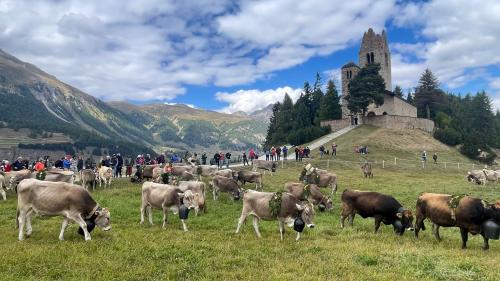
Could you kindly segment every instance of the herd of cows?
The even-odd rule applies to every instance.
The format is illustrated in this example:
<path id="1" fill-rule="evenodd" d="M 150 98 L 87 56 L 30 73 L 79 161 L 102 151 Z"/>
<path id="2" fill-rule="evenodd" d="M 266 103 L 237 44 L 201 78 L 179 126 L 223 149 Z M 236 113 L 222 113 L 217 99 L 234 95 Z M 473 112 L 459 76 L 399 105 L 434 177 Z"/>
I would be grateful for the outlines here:
<path id="1" fill-rule="evenodd" d="M 179 213 L 184 231 L 189 231 L 186 224 L 187 214 L 191 208 L 198 214 L 206 211 L 205 195 L 208 188 L 212 189 L 214 201 L 218 199 L 218 195 L 222 192 L 230 194 L 234 200 L 243 199 L 242 210 L 236 229 L 237 234 L 249 215 L 253 217 L 253 225 L 256 235 L 260 237 L 259 220 L 277 220 L 282 241 L 286 225 L 294 228 L 297 232 L 296 240 L 298 240 L 304 227 L 314 228 L 314 208 L 324 211 L 333 208 L 332 196 L 337 192 L 337 177 L 335 173 L 316 168 L 309 164 L 305 165 L 298 178 L 300 182 L 287 182 L 281 192 L 264 192 L 263 174 L 259 170 L 273 174 L 277 171 L 277 164 L 271 161 L 253 160 L 253 170 L 218 170 L 215 166 L 182 164 L 168 167 L 168 173 L 172 176 L 170 184 L 162 184 L 162 175 L 167 167 L 147 166 L 142 168 L 141 179 L 145 179 L 142 185 L 141 195 L 141 225 L 146 215 L 152 225 L 152 209 L 160 209 L 163 213 L 163 228 L 166 228 L 168 212 Z M 394 197 L 376 192 L 354 190 L 346 189 L 341 195 L 340 227 L 344 227 L 345 218 L 351 226 L 356 215 L 374 218 L 376 233 L 382 223 L 393 226 L 395 234 L 403 235 L 405 230 L 414 231 L 416 238 L 421 230 L 425 230 L 424 219 L 430 220 L 435 238 L 440 240 L 439 227 L 459 227 L 462 239 L 462 249 L 467 247 L 468 234 L 481 234 L 484 240 L 483 249 L 489 249 L 489 239 L 498 239 L 500 235 L 500 199 L 493 203 L 488 203 L 481 199 L 468 196 L 454 196 L 445 194 L 423 193 L 418 197 L 415 212 L 415 224 L 413 212 L 403 206 Z M 91 240 L 90 233 L 96 226 L 106 231 L 111 229 L 110 211 L 100 206 L 92 197 L 87 189 L 89 185 L 94 188 L 97 182 L 109 188 L 112 178 L 111 168 L 101 167 L 98 171 L 82 170 L 79 175 L 81 187 L 73 184 L 75 177 L 73 172 L 54 169 L 47 171 L 44 180 L 38 180 L 35 172 L 27 170 L 8 173 L 0 173 L 0 189 L 5 200 L 4 187 L 16 190 L 18 199 L 16 224 L 19 228 L 19 241 L 32 234 L 31 219 L 33 213 L 49 216 L 60 216 L 64 217 L 59 237 L 60 241 L 64 239 L 64 231 L 71 220 L 80 226 L 79 231 L 87 240 Z M 483 184 L 488 180 L 500 182 L 500 171 L 477 170 L 468 172 L 467 179 L 471 182 Z M 360 167 L 365 177 L 373 177 L 372 168 L 368 162 Z M 319 188 L 331 188 L 331 196 L 325 196 Z M 255 189 L 244 189 L 246 183 L 255 184 Z M 204 176 L 210 178 L 208 186 L 201 180 Z"/>

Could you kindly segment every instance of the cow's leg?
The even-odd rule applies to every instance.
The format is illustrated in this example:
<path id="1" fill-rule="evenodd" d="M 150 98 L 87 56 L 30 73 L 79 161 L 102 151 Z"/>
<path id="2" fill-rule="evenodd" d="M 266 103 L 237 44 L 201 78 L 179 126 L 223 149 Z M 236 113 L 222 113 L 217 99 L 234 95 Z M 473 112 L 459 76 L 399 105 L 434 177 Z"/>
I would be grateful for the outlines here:
<path id="1" fill-rule="evenodd" d="M 346 218 L 349 217 L 349 219 L 350 217 L 349 222 L 352 227 L 352 221 L 351 219 L 352 211 L 347 204 L 343 203 L 342 204 L 342 211 L 340 219 L 340 227 L 343 228 L 344 228 L 344 223 Z"/>
<path id="2" fill-rule="evenodd" d="M 375 221 L 375 233 L 377 233 L 381 223 L 382 219 L 382 217 L 380 216 L 376 216 L 374 217 Z"/>
<path id="3" fill-rule="evenodd" d="M 27 237 L 31 236 L 32 232 L 31 218 L 32 216 L 33 211 L 31 210 L 29 210 L 26 214 L 26 235 Z"/>
<path id="4" fill-rule="evenodd" d="M 466 246 L 468 239 L 468 230 L 464 228 L 460 228 L 461 235 L 462 241 L 462 249 L 466 249 L 467 248 L 467 244 Z"/>
<path id="5" fill-rule="evenodd" d="M 64 239 L 64 234 L 65 230 L 67 227 L 69 222 L 68 218 L 64 217 L 62 224 L 61 231 L 59 236 L 59 240 L 63 241 Z"/>
<path id="6" fill-rule="evenodd" d="M 260 234 L 258 222 L 259 222 L 259 218 L 255 216 L 253 218 L 253 226 L 257 236 L 259 237 L 257 238 L 261 238 L 261 234 Z"/>
<path id="7" fill-rule="evenodd" d="M 2 184 L 0 182 L 0 192 L 4 201 L 6 200 L 6 193 L 4 189 L 3 188 Z"/>
<path id="8" fill-rule="evenodd" d="M 279 228 L 281 241 L 283 241 L 284 235 L 285 230 L 283 221 L 279 220 L 278 219 L 279 224 Z"/>
<path id="9" fill-rule="evenodd" d="M 153 225 L 153 219 L 152 210 L 152 206 L 148 205 L 147 207 L 146 205 L 146 210 L 148 214 L 148 218 L 150 225 Z"/>
<path id="10" fill-rule="evenodd" d="M 239 233 L 241 226 L 245 221 L 247 216 L 248 215 L 244 212 L 243 211 L 238 222 L 236 232 L 235 232 L 236 234 Z"/>
<path id="11" fill-rule="evenodd" d="M 432 230 L 435 237 L 438 241 L 441 241 L 442 240 L 440 236 L 439 230 L 440 226 L 433 223 L 432 226 Z"/>
<path id="12" fill-rule="evenodd" d="M 300 239 L 301 235 L 301 233 L 299 232 L 297 232 L 297 235 L 295 240 L 298 241 Z"/>
<path id="13" fill-rule="evenodd" d="M 146 211 L 146 206 L 143 204 L 142 203 L 140 210 L 140 224 L 143 224 L 144 220 L 144 215 Z"/>
<path id="14" fill-rule="evenodd" d="M 183 225 L 183 229 L 186 233 L 188 230 L 188 229 L 184 219 L 181 219 L 182 225 Z"/>
<path id="15" fill-rule="evenodd" d="M 19 228 L 19 233 L 18 238 L 20 241 L 24 240 L 24 227 L 26 219 L 26 213 L 27 213 L 25 209 L 21 209 L 19 212 L 17 219 L 18 220 Z"/>
<path id="16" fill-rule="evenodd" d="M 112 180 L 111 176 L 109 179 L 109 183 L 108 187 L 110 188 L 111 186 Z"/>
<path id="17" fill-rule="evenodd" d="M 489 239 L 484 236 L 484 233 L 481 233 L 482 236 L 484 240 L 484 243 L 482 248 L 484 249 L 482 250 L 488 250 L 489 248 Z"/>
<path id="18" fill-rule="evenodd" d="M 163 206 L 163 223 L 162 228 L 165 229 L 166 227 L 167 222 L 168 218 L 168 208 L 165 206 Z"/>
<path id="19" fill-rule="evenodd" d="M 213 195 L 214 201 L 217 200 L 218 187 L 215 185 L 213 185 Z"/>
<path id="20" fill-rule="evenodd" d="M 80 214 L 75 214 L 77 215 L 72 215 L 68 216 L 68 218 L 74 221 L 83 229 L 85 240 L 87 241 L 91 240 L 91 238 L 90 234 L 87 229 L 87 225 L 83 219 Z"/>

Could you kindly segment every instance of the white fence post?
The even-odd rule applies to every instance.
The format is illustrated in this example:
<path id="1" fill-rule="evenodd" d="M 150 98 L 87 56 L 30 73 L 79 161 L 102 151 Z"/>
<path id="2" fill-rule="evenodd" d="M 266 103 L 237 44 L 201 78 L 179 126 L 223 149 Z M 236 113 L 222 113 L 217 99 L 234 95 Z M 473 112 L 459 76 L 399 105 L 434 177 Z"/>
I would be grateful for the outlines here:
<path id="1" fill-rule="evenodd" d="M 395 157 L 394 160 L 394 164 L 396 167 L 397 163 L 397 157 Z"/>
<path id="2" fill-rule="evenodd" d="M 459 170 L 460 168 L 460 163 L 457 163 L 457 166 Z"/>
<path id="3" fill-rule="evenodd" d="M 472 170 L 474 170 L 475 166 L 474 162 L 472 165 Z"/>
<path id="4" fill-rule="evenodd" d="M 447 165 L 445 161 L 444 163 L 444 167 L 446 170 Z"/>
<path id="5" fill-rule="evenodd" d="M 422 168 L 425 168 L 425 161 L 422 161 Z"/>
<path id="6" fill-rule="evenodd" d="M 282 165 L 282 170 L 284 167 L 284 159 L 281 159 Z"/>
<path id="7" fill-rule="evenodd" d="M 329 168 L 329 163 L 330 159 L 327 159 L 327 168 Z"/>
<path id="8" fill-rule="evenodd" d="M 382 160 L 382 168 L 385 168 L 385 160 Z"/>

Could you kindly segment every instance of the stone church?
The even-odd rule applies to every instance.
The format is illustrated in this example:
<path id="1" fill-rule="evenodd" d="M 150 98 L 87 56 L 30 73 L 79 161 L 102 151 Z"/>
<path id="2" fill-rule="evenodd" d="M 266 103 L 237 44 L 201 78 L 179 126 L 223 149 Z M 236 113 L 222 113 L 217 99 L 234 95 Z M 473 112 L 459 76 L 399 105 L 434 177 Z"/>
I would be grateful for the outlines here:
<path id="1" fill-rule="evenodd" d="M 360 49 L 358 55 L 358 64 L 351 62 L 344 65 L 341 69 L 342 91 L 342 119 L 336 120 L 328 120 L 320 122 L 322 126 L 329 126 L 333 132 L 355 124 L 366 124 L 384 128 L 395 129 L 417 129 L 432 133 L 434 129 L 434 125 L 433 121 L 421 118 L 417 118 L 417 108 L 404 100 L 394 95 L 392 91 L 391 68 L 391 56 L 385 30 L 381 34 L 377 34 L 371 29 L 364 33 Z M 350 112 L 347 107 L 348 102 L 346 98 L 349 94 L 349 83 L 359 72 L 362 67 L 375 63 L 379 63 L 381 68 L 379 74 L 385 81 L 384 104 L 379 107 L 373 104 L 369 105 L 365 116 L 355 115 Z"/>
<path id="2" fill-rule="evenodd" d="M 368 107 L 367 114 L 368 117 L 383 115 L 405 116 L 412 117 L 417 117 L 417 108 L 408 103 L 404 100 L 394 95 L 392 91 L 391 68 L 391 55 L 387 41 L 387 36 L 385 30 L 380 34 L 376 34 L 371 27 L 367 32 L 364 33 L 358 56 L 359 66 L 352 62 L 345 64 L 341 69 L 342 93 L 342 110 L 343 118 L 350 118 L 352 115 L 347 107 L 348 101 L 344 98 L 349 95 L 349 83 L 358 73 L 361 67 L 371 64 L 376 63 L 380 64 L 380 69 L 379 73 L 385 82 L 384 104 L 380 106 L 376 106 L 373 104 Z"/>

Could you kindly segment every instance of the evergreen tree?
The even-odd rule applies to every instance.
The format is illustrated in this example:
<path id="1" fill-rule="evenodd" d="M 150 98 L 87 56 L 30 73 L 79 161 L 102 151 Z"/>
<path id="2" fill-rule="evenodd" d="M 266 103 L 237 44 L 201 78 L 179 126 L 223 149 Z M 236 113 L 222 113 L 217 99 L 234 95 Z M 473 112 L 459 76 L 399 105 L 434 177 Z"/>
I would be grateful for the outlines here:
<path id="1" fill-rule="evenodd" d="M 432 119 L 434 120 L 437 113 L 445 102 L 445 95 L 443 91 L 438 88 L 439 84 L 438 80 L 430 70 L 426 69 L 419 79 L 419 83 L 416 89 L 414 99 L 415 97 L 415 105 L 417 108 L 417 113 L 418 117 Z"/>
<path id="2" fill-rule="evenodd" d="M 263 145 L 264 147 L 268 147 L 272 145 L 277 141 L 279 141 L 277 138 L 276 133 L 279 125 L 278 121 L 279 119 L 278 118 L 280 114 L 281 104 L 277 103 L 273 105 L 272 111 L 272 115 L 270 118 L 269 124 L 266 136 L 266 139 Z"/>
<path id="3" fill-rule="evenodd" d="M 350 81 L 349 86 L 349 94 L 346 98 L 348 101 L 348 109 L 354 113 L 361 113 L 364 115 L 368 106 L 372 103 L 378 105 L 382 105 L 384 102 L 385 82 L 379 73 L 380 68 L 380 64 L 370 64 L 361 69 L 357 76 Z"/>
<path id="4" fill-rule="evenodd" d="M 394 89 L 394 95 L 400 98 L 403 98 L 403 92 L 401 87 L 397 85 L 396 85 Z"/>
<path id="5" fill-rule="evenodd" d="M 321 77 L 318 72 L 316 75 L 316 80 L 314 84 L 313 91 L 311 97 L 311 107 L 310 111 L 312 115 L 311 116 L 311 123 L 314 124 L 319 125 L 319 111 L 324 94 L 321 89 L 322 86 Z"/>
<path id="6" fill-rule="evenodd" d="M 406 101 L 410 104 L 414 105 L 414 101 L 413 94 L 409 91 L 407 94 Z"/>
<path id="7" fill-rule="evenodd" d="M 329 80 L 327 84 L 327 91 L 322 100 L 321 103 L 318 115 L 320 121 L 327 120 L 333 120 L 342 118 L 342 114 L 340 102 L 340 98 L 337 91 L 335 84 L 333 80 Z"/>

